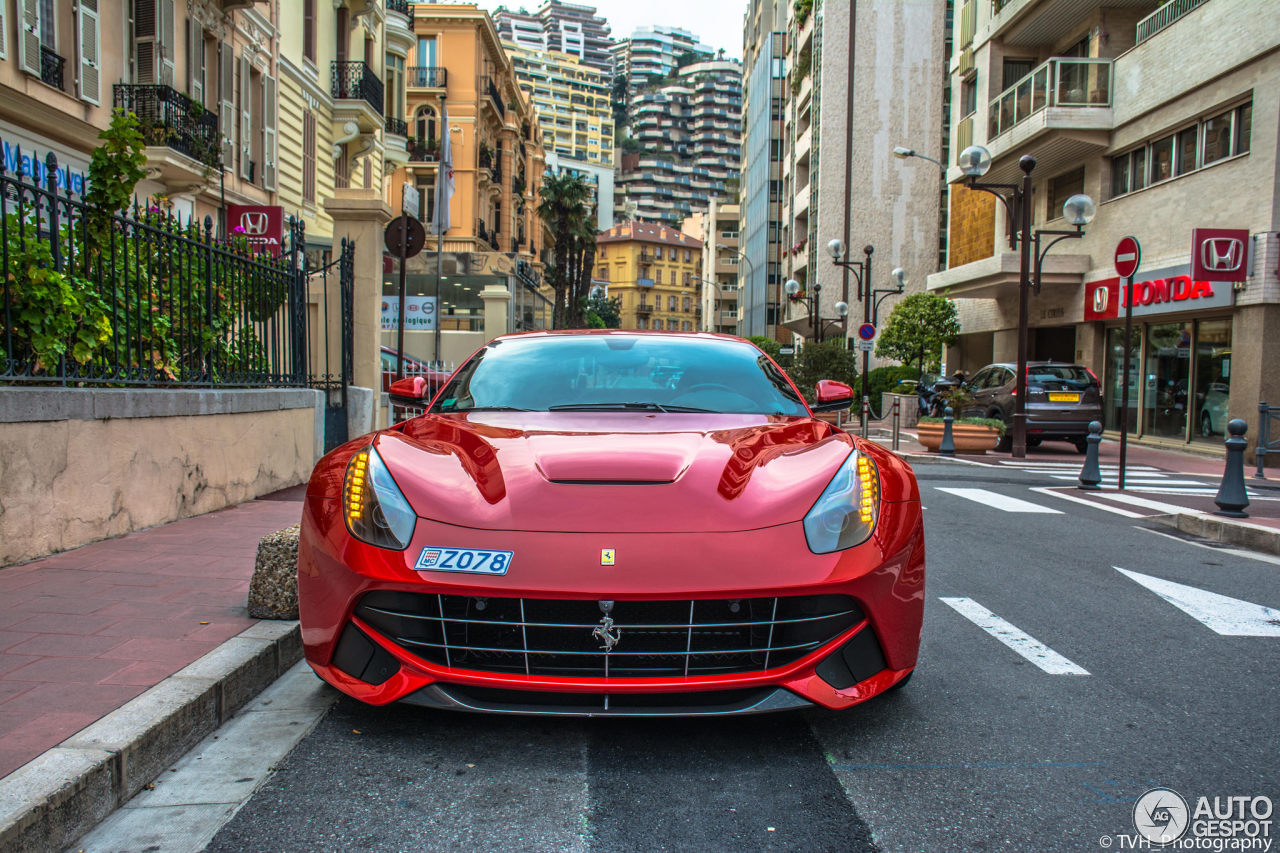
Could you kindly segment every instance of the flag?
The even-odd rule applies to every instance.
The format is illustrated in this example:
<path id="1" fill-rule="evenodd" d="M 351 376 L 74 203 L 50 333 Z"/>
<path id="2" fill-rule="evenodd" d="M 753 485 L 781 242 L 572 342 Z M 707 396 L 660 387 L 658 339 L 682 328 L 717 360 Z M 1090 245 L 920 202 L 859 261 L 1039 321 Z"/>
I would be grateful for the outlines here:
<path id="1" fill-rule="evenodd" d="M 435 226 L 434 233 L 443 234 L 450 228 L 450 203 L 454 190 L 454 176 L 451 151 L 447 106 L 442 105 L 442 133 L 441 138 L 439 171 L 436 184 Z"/>

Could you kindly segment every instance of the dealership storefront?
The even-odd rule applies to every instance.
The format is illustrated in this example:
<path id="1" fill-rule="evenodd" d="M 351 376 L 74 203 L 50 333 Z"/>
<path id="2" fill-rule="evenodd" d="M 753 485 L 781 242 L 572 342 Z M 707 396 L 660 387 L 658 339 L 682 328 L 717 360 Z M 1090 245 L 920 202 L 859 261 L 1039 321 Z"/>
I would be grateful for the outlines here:
<path id="1" fill-rule="evenodd" d="M 1189 263 L 1140 273 L 1133 285 L 1133 322 L 1129 347 L 1131 366 L 1129 381 L 1129 422 L 1140 435 L 1162 439 L 1221 441 L 1225 433 L 1232 367 L 1232 317 L 1235 293 L 1233 282 L 1196 279 Z M 1103 385 L 1105 430 L 1119 430 L 1125 357 L 1124 320 L 1125 294 L 1117 277 L 1086 282 L 1084 290 L 1084 320 L 1103 324 L 1105 340 L 1103 360 L 1098 371 Z"/>

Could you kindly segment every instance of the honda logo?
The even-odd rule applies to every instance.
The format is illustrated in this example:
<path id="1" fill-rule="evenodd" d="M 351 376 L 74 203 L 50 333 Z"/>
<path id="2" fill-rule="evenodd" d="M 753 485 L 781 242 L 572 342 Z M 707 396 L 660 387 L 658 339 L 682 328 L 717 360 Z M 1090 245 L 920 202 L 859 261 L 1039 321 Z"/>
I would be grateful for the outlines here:
<path id="1" fill-rule="evenodd" d="M 1230 273 L 1239 271 L 1244 259 L 1243 240 L 1227 237 L 1205 238 L 1201 244 L 1201 255 L 1200 259 L 1202 267 L 1205 271 L 1224 273 Z"/>
<path id="2" fill-rule="evenodd" d="M 1109 300 L 1109 292 L 1106 285 L 1095 287 L 1092 300 L 1094 312 L 1098 314 L 1104 314 L 1108 308 Z"/>
<path id="3" fill-rule="evenodd" d="M 248 236 L 262 236 L 266 235 L 268 229 L 269 219 L 267 212 L 257 211 L 247 211 L 240 214 L 240 225 L 244 232 Z"/>

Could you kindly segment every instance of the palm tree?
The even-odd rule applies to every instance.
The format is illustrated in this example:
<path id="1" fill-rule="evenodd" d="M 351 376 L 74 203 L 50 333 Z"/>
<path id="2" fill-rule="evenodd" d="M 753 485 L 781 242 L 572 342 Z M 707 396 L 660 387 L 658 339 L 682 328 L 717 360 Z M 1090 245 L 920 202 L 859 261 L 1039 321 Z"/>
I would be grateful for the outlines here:
<path id="1" fill-rule="evenodd" d="M 582 177 L 568 173 L 557 175 L 547 173 L 540 191 L 538 214 L 554 233 L 553 262 L 546 267 L 546 278 L 555 294 L 552 323 L 553 328 L 567 328 L 576 317 L 580 320 L 581 311 L 576 299 L 581 274 L 582 244 L 581 234 L 589 217 L 587 202 L 591 189 Z M 595 235 L 593 223 L 590 241 L 593 255 Z"/>

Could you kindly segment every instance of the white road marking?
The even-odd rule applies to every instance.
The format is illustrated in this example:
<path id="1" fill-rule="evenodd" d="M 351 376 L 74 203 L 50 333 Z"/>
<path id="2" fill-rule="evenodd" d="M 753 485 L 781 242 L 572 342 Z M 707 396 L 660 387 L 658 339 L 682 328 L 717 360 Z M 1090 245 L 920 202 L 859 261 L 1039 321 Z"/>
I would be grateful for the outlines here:
<path id="1" fill-rule="evenodd" d="M 1151 477 L 1126 477 L 1126 486 L 1154 486 L 1158 487 L 1175 486 L 1193 486 L 1202 488 L 1207 488 L 1206 484 L 1200 481 L 1168 479 L 1158 479 Z M 1118 478 L 1113 474 L 1103 473 L 1102 484 L 1118 484 Z M 1053 473 L 1051 478 L 1061 480 L 1078 480 L 1078 475 L 1070 475 Z"/>
<path id="2" fill-rule="evenodd" d="M 1115 566 L 1116 570 L 1148 589 L 1205 625 L 1221 636 L 1257 636 L 1280 637 L 1280 610 L 1131 571 Z"/>
<path id="3" fill-rule="evenodd" d="M 1069 462 L 1033 461 L 1035 462 L 1002 460 L 999 464 L 1012 467 L 1033 468 L 1081 468 L 1084 461 L 1078 462 Z M 1126 471 L 1160 472 L 1161 469 L 1151 466 L 1126 465 Z M 1100 469 L 1105 470 L 1118 470 L 1118 464 L 1110 463 L 1100 463 Z"/>
<path id="4" fill-rule="evenodd" d="M 968 488 L 934 487 L 939 491 L 951 494 L 1008 512 L 1054 514 L 1061 514 L 1061 511 L 980 488 Z"/>
<path id="5" fill-rule="evenodd" d="M 1115 514 L 1131 518 L 1142 518 L 1147 517 L 1143 514 L 1100 503 L 1063 491 L 1058 490 L 1064 487 L 1033 487 L 1031 491 L 1053 496 Z"/>
<path id="6" fill-rule="evenodd" d="M 1008 647 L 1047 673 L 1057 675 L 1089 675 L 1088 671 L 1043 644 L 971 599 L 963 597 L 941 597 L 940 600 Z"/>
<path id="7" fill-rule="evenodd" d="M 1187 507 L 1170 504 L 1130 495 L 1124 493 L 1107 491 L 1109 492 L 1099 492 L 1098 496 L 1108 500 L 1146 508 L 1169 514 L 1197 512 Z"/>

